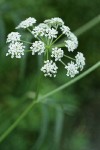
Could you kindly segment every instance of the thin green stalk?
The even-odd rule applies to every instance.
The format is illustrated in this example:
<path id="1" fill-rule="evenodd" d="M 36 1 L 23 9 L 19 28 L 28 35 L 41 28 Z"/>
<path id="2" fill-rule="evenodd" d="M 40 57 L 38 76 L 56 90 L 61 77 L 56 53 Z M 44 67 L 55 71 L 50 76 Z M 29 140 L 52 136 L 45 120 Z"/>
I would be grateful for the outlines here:
<path id="1" fill-rule="evenodd" d="M 0 136 L 0 142 L 1 142 L 14 130 L 22 119 L 26 116 L 36 103 L 43 102 L 45 99 L 46 98 L 64 89 L 67 87 L 71 86 L 73 84 L 89 74 L 99 67 L 100 67 L 100 61 L 98 62 L 90 68 L 75 78 L 59 87 L 56 89 L 50 92 L 39 98 L 37 99 L 39 100 L 32 101 L 32 103 L 26 108 L 24 112 L 22 112 L 22 113 L 10 127 Z"/>
<path id="2" fill-rule="evenodd" d="M 0 142 L 1 142 L 14 130 L 19 123 L 28 113 L 33 107 L 37 102 L 38 101 L 33 101 L 25 110 L 16 120 L 4 133 L 0 136 Z"/>
<path id="3" fill-rule="evenodd" d="M 100 23 L 100 15 L 97 16 L 87 23 L 81 27 L 77 29 L 74 33 L 78 36 L 84 33 L 92 28 L 99 23 Z"/>
<path id="4" fill-rule="evenodd" d="M 28 28 L 26 29 L 33 35 L 31 30 Z"/>
<path id="5" fill-rule="evenodd" d="M 64 55 L 65 57 L 75 61 L 75 59 L 66 55 Z"/>
<path id="6" fill-rule="evenodd" d="M 26 29 L 33 35 L 31 30 L 28 28 Z M 42 40 L 37 37 L 36 38 L 39 40 Z"/>
<path id="7" fill-rule="evenodd" d="M 32 44 L 33 43 L 25 41 L 23 40 L 19 40 L 21 41 L 28 44 Z"/>
<path id="8" fill-rule="evenodd" d="M 60 35 L 59 35 L 57 39 L 53 41 L 52 46 L 58 39 L 62 38 L 60 37 L 64 35 L 62 34 Z"/>
<path id="9" fill-rule="evenodd" d="M 67 65 L 62 61 L 60 60 L 61 63 L 65 66 Z"/>
<path id="10" fill-rule="evenodd" d="M 47 61 L 49 56 L 48 53 L 48 49 L 47 51 Z"/>
<path id="11" fill-rule="evenodd" d="M 37 100 L 39 95 L 40 87 L 40 86 L 42 79 L 42 75 L 40 71 L 40 69 L 38 75 L 38 80 L 36 93 L 35 100 Z M 32 97 L 32 99 L 33 99 L 33 98 Z"/>

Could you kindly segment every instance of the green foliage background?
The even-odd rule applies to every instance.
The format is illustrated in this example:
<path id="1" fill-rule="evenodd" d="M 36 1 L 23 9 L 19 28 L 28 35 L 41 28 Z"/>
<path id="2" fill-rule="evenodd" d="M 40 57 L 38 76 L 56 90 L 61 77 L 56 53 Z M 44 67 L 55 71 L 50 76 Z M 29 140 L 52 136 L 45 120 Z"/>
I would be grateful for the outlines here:
<path id="1" fill-rule="evenodd" d="M 16 128 L 0 145 L 0 150 L 68 150 L 100 150 L 100 68 L 91 74 L 70 87 L 58 93 L 53 96 L 46 99 L 45 103 L 37 105 L 33 108 L 30 112 L 20 123 Z M 31 16 L 36 18 L 39 23 L 46 19 L 57 16 L 62 18 L 65 22 L 71 29 L 73 31 L 80 27 L 96 16 L 100 13 L 100 0 L 75 0 L 27 0 L 29 1 L 21 0 L 1 0 L 0 3 L 0 135 L 13 123 L 20 114 L 31 102 L 34 97 L 36 91 L 36 87 L 38 80 L 39 71 L 41 64 L 41 58 L 36 56 L 30 56 L 30 54 L 25 55 L 23 59 L 19 60 L 4 56 L 7 50 L 6 37 L 8 33 L 14 31 L 15 26 L 19 24 L 19 22 Z M 79 45 L 78 50 L 83 52 L 86 58 L 86 69 L 96 63 L 100 58 L 100 25 L 98 25 L 93 28 L 79 37 Z M 70 80 L 65 75 L 63 68 L 59 65 L 59 72 L 57 78 L 53 79 L 46 78 L 42 78 L 40 86 L 40 95 L 44 94 L 52 90 Z M 25 36 L 26 40 L 30 40 L 30 37 L 27 33 Z"/>

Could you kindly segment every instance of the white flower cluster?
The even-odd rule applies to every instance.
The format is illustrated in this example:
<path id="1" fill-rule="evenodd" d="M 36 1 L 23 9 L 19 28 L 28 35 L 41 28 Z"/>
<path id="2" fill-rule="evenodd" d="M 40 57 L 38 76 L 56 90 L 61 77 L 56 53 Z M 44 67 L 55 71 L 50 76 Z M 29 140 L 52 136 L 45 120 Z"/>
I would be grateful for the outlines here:
<path id="1" fill-rule="evenodd" d="M 7 43 L 12 42 L 13 43 L 17 41 L 21 41 L 20 40 L 21 35 L 17 32 L 10 32 L 12 33 L 8 34 L 7 39 L 6 43 L 7 41 Z"/>
<path id="2" fill-rule="evenodd" d="M 45 45 L 44 42 L 40 41 L 35 41 L 30 48 L 32 51 L 32 55 L 36 55 L 35 54 L 37 51 L 38 55 L 42 55 L 40 54 L 44 53 L 45 49 Z"/>
<path id="3" fill-rule="evenodd" d="M 76 64 L 73 64 L 75 63 L 71 61 L 71 63 L 67 63 L 69 64 L 65 66 L 65 69 L 67 69 L 67 74 L 65 75 L 72 77 L 73 77 L 77 74 L 79 73 L 78 68 Z"/>
<path id="4" fill-rule="evenodd" d="M 10 43 L 8 51 L 8 53 L 6 53 L 6 56 L 11 55 L 11 58 L 14 58 L 14 56 L 17 58 L 21 58 L 21 55 L 24 55 L 24 50 L 25 46 L 23 46 L 23 43 L 17 42 L 13 43 Z"/>
<path id="5" fill-rule="evenodd" d="M 76 63 L 79 69 L 82 70 L 83 70 L 83 69 L 85 65 L 85 56 L 84 58 L 83 53 L 80 52 L 79 51 L 75 57 L 76 59 Z"/>
<path id="6" fill-rule="evenodd" d="M 64 55 L 64 51 L 60 48 L 54 47 L 56 48 L 52 48 L 52 52 L 51 57 L 54 57 L 56 62 L 57 61 L 59 61 L 57 60 L 61 61 L 61 59 Z"/>
<path id="7" fill-rule="evenodd" d="M 36 23 L 36 19 L 31 17 L 28 18 L 20 23 L 16 28 L 16 29 L 23 28 L 32 33 L 32 36 L 37 40 L 32 43 L 20 39 L 21 37 L 20 33 L 16 32 L 11 32 L 7 37 L 7 43 L 10 43 L 8 47 L 8 51 L 6 54 L 6 56 L 11 55 L 11 58 L 17 57 L 15 58 L 21 58 L 22 54 L 23 56 L 25 52 L 30 51 L 31 51 L 33 56 L 34 55 L 37 53 L 39 55 L 43 54 L 45 59 L 44 61 L 44 65 L 41 69 L 41 70 L 44 74 L 44 76 L 55 77 L 57 73 L 58 68 L 56 64 L 58 62 L 62 63 L 67 71 L 66 75 L 72 77 L 73 77 L 79 73 L 79 71 L 82 71 L 85 65 L 85 59 L 83 53 L 79 52 L 77 54 L 75 57 L 76 58 L 71 58 L 70 56 L 66 55 L 63 49 L 59 47 L 55 44 L 61 37 L 61 36 L 65 36 L 66 38 L 65 42 L 64 40 L 63 42 L 67 48 L 68 53 L 71 52 L 73 52 L 78 46 L 78 42 L 77 37 L 73 34 L 68 26 L 64 25 L 64 23 L 62 19 L 58 17 L 45 20 L 44 22 L 39 24 L 40 25 L 33 25 Z M 21 41 L 31 44 L 30 49 L 25 51 L 25 47 Z M 71 59 L 71 61 L 67 63 L 64 63 L 63 61 L 63 57 L 65 57 L 68 59 L 66 60 Z M 29 28 L 30 26 L 31 28 L 31 29 Z"/>
<path id="8" fill-rule="evenodd" d="M 45 72 L 44 73 L 44 76 L 47 76 L 52 77 L 52 76 L 56 77 L 57 70 L 58 68 L 55 63 L 51 60 L 50 61 L 48 60 L 46 61 L 44 61 L 44 65 L 41 69 L 41 71 Z"/>
<path id="9" fill-rule="evenodd" d="M 80 72 L 79 71 L 79 70 L 82 71 L 85 65 L 85 56 L 84 58 L 83 53 L 80 52 L 79 51 L 75 57 L 75 64 L 72 60 L 70 64 L 69 62 L 65 67 L 66 70 L 67 68 L 67 74 L 65 75 L 72 77 L 73 77 Z"/>
<path id="10" fill-rule="evenodd" d="M 32 33 L 34 36 L 36 38 L 40 36 L 40 37 L 44 37 L 43 36 L 48 38 L 51 39 L 56 38 L 58 33 L 59 32 L 54 29 L 55 28 L 50 28 L 47 24 L 42 23 L 40 24 L 33 29 Z"/>
<path id="11" fill-rule="evenodd" d="M 10 43 L 9 46 L 8 53 L 7 51 L 6 56 L 11 55 L 11 58 L 17 57 L 15 58 L 21 58 L 22 55 L 24 55 L 24 51 L 25 45 L 24 47 L 23 43 L 20 42 L 20 39 L 21 35 L 17 32 L 12 32 L 8 35 L 7 40 L 7 41 L 5 42 Z"/>
<path id="12" fill-rule="evenodd" d="M 34 26 L 32 25 L 36 23 L 36 19 L 31 17 L 28 18 L 20 23 L 16 28 L 16 29 L 23 28 L 24 28 L 24 29 L 29 27 L 32 26 Z"/>
<path id="13" fill-rule="evenodd" d="M 64 23 L 62 19 L 58 17 L 53 18 L 49 19 L 48 19 L 43 22 L 51 27 L 54 26 L 52 27 L 58 28 L 56 27 L 64 25 Z"/>
<path id="14" fill-rule="evenodd" d="M 70 28 L 67 26 L 64 25 L 60 27 L 61 30 L 63 34 L 66 34 L 64 35 L 69 36 L 70 32 Z"/>
<path id="15" fill-rule="evenodd" d="M 69 32 L 68 36 L 68 40 L 65 40 L 65 44 L 66 42 L 65 46 L 67 47 L 69 52 L 73 52 L 78 46 L 78 41 L 76 36 L 71 32 Z"/>

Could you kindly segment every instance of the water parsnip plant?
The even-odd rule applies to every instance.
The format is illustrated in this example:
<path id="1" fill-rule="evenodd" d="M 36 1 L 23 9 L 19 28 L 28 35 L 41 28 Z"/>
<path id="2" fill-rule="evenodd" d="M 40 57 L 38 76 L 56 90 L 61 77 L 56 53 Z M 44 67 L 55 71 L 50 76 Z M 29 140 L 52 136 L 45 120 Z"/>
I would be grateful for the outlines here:
<path id="1" fill-rule="evenodd" d="M 7 42 L 8 43 L 10 42 L 8 51 L 5 55 L 11 55 L 11 57 L 21 58 L 27 50 L 25 50 L 24 42 L 31 44 L 29 52 L 30 51 L 31 51 L 33 56 L 36 52 L 39 55 L 44 54 L 44 66 L 40 69 L 42 70 L 45 76 L 49 76 L 50 77 L 54 76 L 55 77 L 57 72 L 58 66 L 57 68 L 56 63 L 57 61 L 62 63 L 67 71 L 67 76 L 73 77 L 80 72 L 78 70 L 82 70 L 85 64 L 85 59 L 82 53 L 78 52 L 74 59 L 69 56 L 65 55 L 63 49 L 62 51 L 61 47 L 68 47 L 67 52 L 72 52 L 77 48 L 78 44 L 78 42 L 76 36 L 70 31 L 69 27 L 65 26 L 62 20 L 59 21 L 60 25 L 56 22 L 55 24 L 55 19 L 57 22 L 60 18 L 53 19 L 44 21 L 44 23 L 35 27 L 34 27 L 32 31 L 29 28 L 29 26 L 33 27 L 31 26 L 37 21 L 33 18 L 27 18 L 29 19 L 22 22 L 18 25 L 17 29 L 22 28 L 26 29 L 38 40 L 32 43 L 28 41 L 21 40 L 21 35 L 17 32 L 13 32 L 8 35 Z M 32 96 L 33 101 L 30 104 L 25 110 L 15 121 L 0 137 L 0 142 L 1 142 L 15 129 L 18 124 L 29 112 L 33 107 L 36 104 L 41 103 L 48 97 L 56 93 L 73 84 L 86 76 L 92 72 L 99 67 L 100 67 L 100 61 L 97 62 L 97 63 L 81 74 L 68 82 L 48 93 L 43 96 L 39 96 L 39 93 L 37 93 L 35 98 L 34 100 Z M 97 17 L 79 29 L 75 31 L 75 34 L 79 36 L 96 25 L 96 24 L 100 22 L 100 16 L 97 16 Z M 60 43 L 56 43 L 59 38 L 61 38 L 62 34 L 63 33 L 66 37 L 67 35 L 67 40 L 62 40 L 64 41 Z M 71 59 L 71 62 L 66 64 L 62 61 L 62 57 L 67 57 L 65 58 Z M 57 29 L 59 25 L 62 33 L 57 37 L 58 32 Z M 53 27 L 52 29 L 52 25 L 53 23 Z M 46 28 L 43 27 L 46 26 Z M 53 39 L 56 38 L 55 40 Z M 50 59 L 53 58 L 52 60 Z"/>

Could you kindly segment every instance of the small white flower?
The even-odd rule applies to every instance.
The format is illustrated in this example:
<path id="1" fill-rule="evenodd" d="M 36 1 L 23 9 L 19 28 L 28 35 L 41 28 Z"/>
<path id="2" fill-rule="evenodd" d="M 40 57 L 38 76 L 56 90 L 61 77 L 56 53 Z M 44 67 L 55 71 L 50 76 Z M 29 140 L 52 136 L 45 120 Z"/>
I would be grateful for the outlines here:
<path id="1" fill-rule="evenodd" d="M 7 40 L 6 42 L 8 43 L 11 42 L 15 42 L 20 41 L 20 39 L 21 35 L 17 32 L 11 32 L 9 35 L 8 33 Z"/>
<path id="2" fill-rule="evenodd" d="M 39 56 L 40 55 L 44 52 L 45 48 L 45 44 L 41 41 L 35 41 L 30 48 L 32 51 L 32 55 L 34 55 L 37 51 Z"/>
<path id="3" fill-rule="evenodd" d="M 40 29 L 44 29 L 44 31 L 49 28 L 50 28 L 47 24 L 43 23 L 41 23 L 36 27 L 42 28 Z"/>
<path id="4" fill-rule="evenodd" d="M 67 35 L 67 37 L 70 33 L 70 28 L 67 26 L 64 25 L 60 27 L 61 30 L 63 34 Z"/>
<path id="5" fill-rule="evenodd" d="M 52 48 L 52 52 L 51 57 L 54 57 L 55 59 L 55 61 L 60 61 L 61 59 L 64 55 L 64 51 L 60 48 L 54 47 L 56 48 Z"/>
<path id="6" fill-rule="evenodd" d="M 62 19 L 58 17 L 53 18 L 49 19 L 48 19 L 43 22 L 47 24 L 51 27 L 52 26 L 56 28 L 56 27 L 64 25 L 64 23 Z"/>
<path id="7" fill-rule="evenodd" d="M 47 76 L 52 77 L 52 76 L 56 77 L 57 70 L 58 68 L 55 63 L 51 60 L 50 61 L 48 60 L 46 61 L 44 61 L 44 65 L 41 69 L 42 72 L 44 72 L 44 76 Z"/>
<path id="8" fill-rule="evenodd" d="M 70 34 L 68 36 L 68 40 L 69 40 L 73 41 L 76 45 L 77 48 L 78 46 L 78 40 L 74 33 L 70 32 Z"/>
<path id="9" fill-rule="evenodd" d="M 65 41 L 66 44 L 65 45 L 68 49 L 69 53 L 71 50 L 73 52 L 78 46 L 78 41 L 76 36 L 71 32 L 70 32 L 68 36 L 68 40 Z"/>
<path id="10" fill-rule="evenodd" d="M 69 52 L 73 52 L 77 47 L 77 45 L 74 41 L 68 40 L 66 40 L 65 43 L 66 43 L 65 46 L 67 47 Z"/>
<path id="11" fill-rule="evenodd" d="M 77 67 L 81 69 L 79 70 L 83 70 L 83 69 L 85 65 L 85 56 L 84 58 L 83 53 L 79 52 L 78 52 L 76 56 L 75 55 Z"/>
<path id="12" fill-rule="evenodd" d="M 17 57 L 15 58 L 21 58 L 22 55 L 24 55 L 24 50 L 25 46 L 23 46 L 23 43 L 17 42 L 13 43 L 10 43 L 8 51 L 6 54 L 6 56 L 11 55 L 11 58 Z"/>
<path id="13" fill-rule="evenodd" d="M 67 74 L 65 75 L 72 77 L 73 77 L 80 72 L 77 70 L 78 68 L 76 64 L 73 63 L 75 62 L 70 61 L 72 62 L 67 64 L 69 65 L 65 66 L 65 69 L 67 69 Z"/>
<path id="14" fill-rule="evenodd" d="M 60 25 L 58 26 L 64 25 L 64 23 L 62 19 L 58 17 L 54 17 L 56 18 L 52 18 L 52 22 L 55 24 Z"/>
<path id="15" fill-rule="evenodd" d="M 24 28 L 24 29 L 29 27 L 36 23 L 36 19 L 31 17 L 28 18 L 20 23 L 16 28 L 16 29 L 23 28 Z"/>

